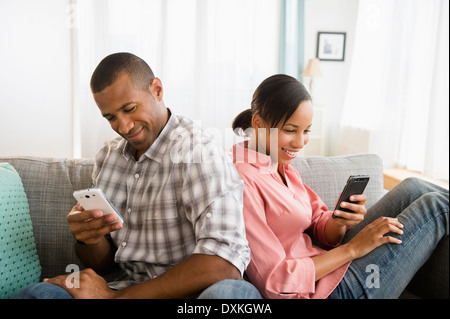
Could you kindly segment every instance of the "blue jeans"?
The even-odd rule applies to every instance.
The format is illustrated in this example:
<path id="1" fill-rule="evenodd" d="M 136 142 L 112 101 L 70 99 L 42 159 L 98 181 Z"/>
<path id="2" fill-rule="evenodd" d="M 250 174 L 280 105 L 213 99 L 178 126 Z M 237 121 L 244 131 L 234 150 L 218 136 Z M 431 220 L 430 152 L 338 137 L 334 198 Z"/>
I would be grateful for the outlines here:
<path id="1" fill-rule="evenodd" d="M 248 282 L 243 280 L 222 280 L 212 285 L 203 291 L 198 297 L 198 299 L 261 299 L 261 296 L 256 288 Z M 34 284 L 24 289 L 14 296 L 13 299 L 72 299 L 72 296 L 64 289 L 56 285 L 41 282 L 41 283 Z"/>
<path id="2" fill-rule="evenodd" d="M 388 234 L 398 238 L 403 241 L 400 245 L 390 243 L 379 246 L 367 255 L 352 262 L 342 280 L 328 298 L 333 299 L 364 299 L 368 298 L 385 299 L 398 298 L 414 275 L 429 258 L 440 240 L 449 234 L 449 194 L 447 190 L 416 178 L 409 178 L 399 184 L 369 209 L 364 222 L 350 229 L 347 233 L 343 242 L 347 242 L 365 226 L 381 216 L 397 218 L 404 226 L 404 235 Z"/>

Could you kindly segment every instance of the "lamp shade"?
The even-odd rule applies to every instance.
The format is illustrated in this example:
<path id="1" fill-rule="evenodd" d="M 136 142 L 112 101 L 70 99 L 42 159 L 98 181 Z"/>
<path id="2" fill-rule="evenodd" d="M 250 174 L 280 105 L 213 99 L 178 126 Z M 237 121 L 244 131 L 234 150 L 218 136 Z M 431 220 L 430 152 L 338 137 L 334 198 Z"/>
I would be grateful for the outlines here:
<path id="1" fill-rule="evenodd" d="M 311 77 L 318 77 L 323 76 L 323 72 L 322 74 L 319 63 L 319 59 L 315 58 L 316 59 L 310 59 L 307 66 L 304 70 L 302 74 L 302 76 Z"/>

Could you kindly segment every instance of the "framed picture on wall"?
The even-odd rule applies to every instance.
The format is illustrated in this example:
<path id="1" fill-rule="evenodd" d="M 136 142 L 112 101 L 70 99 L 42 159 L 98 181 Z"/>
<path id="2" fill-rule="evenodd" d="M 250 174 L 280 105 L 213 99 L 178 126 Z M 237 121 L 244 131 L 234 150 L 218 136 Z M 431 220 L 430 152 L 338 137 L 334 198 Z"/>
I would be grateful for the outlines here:
<path id="1" fill-rule="evenodd" d="M 345 56 L 345 52 L 346 32 L 318 32 L 317 47 L 317 53 L 316 57 L 323 61 L 344 61 Z"/>

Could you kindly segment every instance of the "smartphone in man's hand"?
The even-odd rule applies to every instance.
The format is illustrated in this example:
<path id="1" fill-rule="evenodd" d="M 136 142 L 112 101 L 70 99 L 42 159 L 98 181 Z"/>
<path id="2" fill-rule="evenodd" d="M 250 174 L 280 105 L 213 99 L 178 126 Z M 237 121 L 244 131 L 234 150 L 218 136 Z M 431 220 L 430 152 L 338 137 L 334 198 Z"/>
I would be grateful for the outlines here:
<path id="1" fill-rule="evenodd" d="M 92 210 L 97 209 L 102 211 L 104 215 L 111 214 L 115 214 L 117 217 L 117 221 L 113 222 L 114 223 L 119 222 L 123 224 L 124 223 L 123 218 L 103 192 L 100 188 L 92 188 L 90 189 L 86 189 L 82 190 L 74 191 L 73 195 L 80 205 L 86 210 Z"/>

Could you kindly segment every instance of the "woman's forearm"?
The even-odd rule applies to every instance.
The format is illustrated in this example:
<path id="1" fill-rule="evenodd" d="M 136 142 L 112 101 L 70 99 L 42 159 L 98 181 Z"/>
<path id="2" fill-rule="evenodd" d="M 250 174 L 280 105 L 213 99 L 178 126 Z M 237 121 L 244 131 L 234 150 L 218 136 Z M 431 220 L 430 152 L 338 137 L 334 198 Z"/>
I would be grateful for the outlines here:
<path id="1" fill-rule="evenodd" d="M 342 242 L 343 239 L 347 230 L 347 227 L 343 225 L 339 224 L 331 217 L 330 218 L 325 225 L 324 234 L 325 232 L 325 237 L 327 240 L 329 244 L 336 245 Z"/>
<path id="2" fill-rule="evenodd" d="M 354 253 L 352 249 L 349 245 L 343 245 L 326 252 L 322 254 L 311 258 L 314 263 L 315 267 L 315 279 L 316 281 L 329 274 L 345 264 L 353 260 L 354 258 Z"/>

